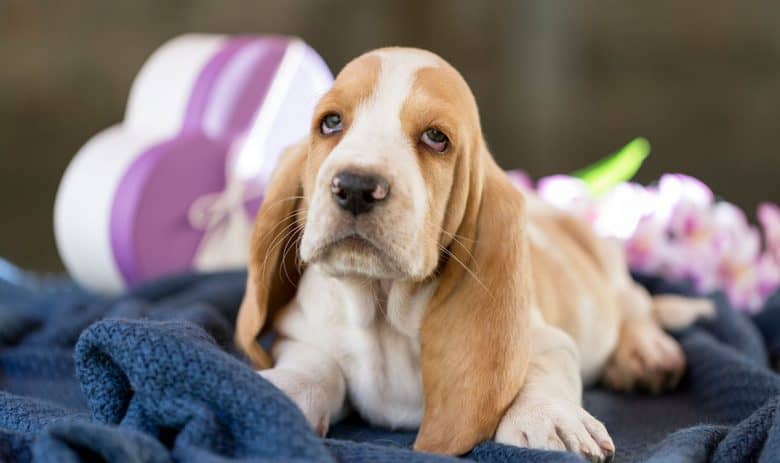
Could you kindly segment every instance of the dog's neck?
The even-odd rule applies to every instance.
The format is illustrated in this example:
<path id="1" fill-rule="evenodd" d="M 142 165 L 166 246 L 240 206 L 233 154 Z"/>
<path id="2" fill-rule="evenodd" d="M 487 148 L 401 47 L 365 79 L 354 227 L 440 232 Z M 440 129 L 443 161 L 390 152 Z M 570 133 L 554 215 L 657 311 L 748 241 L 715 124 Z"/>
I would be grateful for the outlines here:
<path id="1" fill-rule="evenodd" d="M 346 323 L 363 326 L 382 320 L 388 323 L 407 337 L 418 338 L 422 318 L 429 301 L 437 286 L 438 279 L 421 283 L 392 280 L 381 280 L 330 276 L 316 264 L 305 271 L 315 273 L 305 280 L 316 281 L 323 285 L 321 291 L 332 291 L 340 301 L 344 311 L 341 315 Z M 313 294 L 323 294 L 318 291 Z"/>

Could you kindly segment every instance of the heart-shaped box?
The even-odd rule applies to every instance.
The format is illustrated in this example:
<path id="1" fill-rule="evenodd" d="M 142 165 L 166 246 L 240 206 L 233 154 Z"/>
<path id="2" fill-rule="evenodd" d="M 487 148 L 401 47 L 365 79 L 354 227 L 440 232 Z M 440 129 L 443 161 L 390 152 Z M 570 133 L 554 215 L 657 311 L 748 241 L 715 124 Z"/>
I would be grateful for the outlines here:
<path id="1" fill-rule="evenodd" d="M 315 104 L 334 81 L 331 72 L 315 51 L 298 39 L 274 36 L 231 37 L 204 35 L 185 35 L 163 45 L 147 60 L 132 85 L 124 121 L 97 134 L 79 151 L 67 169 L 58 190 L 54 213 L 55 234 L 60 255 L 70 274 L 85 287 L 112 293 L 152 278 L 187 270 L 203 271 L 243 267 L 246 263 L 251 223 L 262 200 L 263 191 L 283 149 L 306 135 Z"/>

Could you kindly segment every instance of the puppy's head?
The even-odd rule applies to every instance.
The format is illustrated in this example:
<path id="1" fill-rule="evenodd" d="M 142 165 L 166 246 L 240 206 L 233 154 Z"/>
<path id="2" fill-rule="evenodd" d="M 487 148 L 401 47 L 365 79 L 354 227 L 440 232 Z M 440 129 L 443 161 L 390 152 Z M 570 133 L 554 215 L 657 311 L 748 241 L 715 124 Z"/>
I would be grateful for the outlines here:
<path id="1" fill-rule="evenodd" d="M 430 52 L 415 49 L 390 48 L 369 52 L 348 64 L 318 104 L 308 138 L 287 151 L 277 169 L 255 223 L 246 294 L 237 320 L 236 341 L 257 367 L 270 367 L 272 362 L 255 340 L 273 311 L 290 300 L 303 267 L 316 264 L 331 275 L 418 283 L 438 278 L 437 289 L 425 311 L 420 334 L 425 413 L 415 448 L 452 454 L 463 453 L 481 439 L 491 438 L 500 417 L 519 389 L 525 370 L 528 288 L 523 267 L 525 246 L 522 231 L 522 200 L 487 151 L 481 131 L 476 103 L 466 82 L 449 64 Z"/>
<path id="2" fill-rule="evenodd" d="M 362 56 L 347 65 L 317 107 L 311 129 L 308 160 L 303 186 L 307 212 L 300 248 L 300 256 L 305 264 L 319 263 L 325 271 L 337 276 L 353 276 L 383 279 L 420 281 L 432 274 L 437 267 L 446 233 L 442 233 L 447 203 L 451 195 L 457 163 L 479 152 L 482 143 L 476 106 L 467 85 L 456 71 L 439 57 L 426 51 L 410 49 L 382 49 Z"/>

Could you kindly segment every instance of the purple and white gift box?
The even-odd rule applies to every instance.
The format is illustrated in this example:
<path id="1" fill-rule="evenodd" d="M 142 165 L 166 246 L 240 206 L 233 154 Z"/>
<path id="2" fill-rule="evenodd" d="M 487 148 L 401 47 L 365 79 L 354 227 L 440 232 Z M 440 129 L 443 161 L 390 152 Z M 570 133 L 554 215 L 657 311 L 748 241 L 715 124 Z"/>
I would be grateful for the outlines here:
<path id="1" fill-rule="evenodd" d="M 298 39 L 277 36 L 233 37 L 189 34 L 169 41 L 150 57 L 137 76 L 131 89 L 124 121 L 94 136 L 78 153 L 64 174 L 56 199 L 54 219 L 58 249 L 68 271 L 80 283 L 95 290 L 113 292 L 162 275 L 189 270 L 204 271 L 244 267 L 246 263 L 253 218 L 262 200 L 262 193 L 283 149 L 305 137 L 316 102 L 332 83 L 332 74 L 317 53 Z"/>

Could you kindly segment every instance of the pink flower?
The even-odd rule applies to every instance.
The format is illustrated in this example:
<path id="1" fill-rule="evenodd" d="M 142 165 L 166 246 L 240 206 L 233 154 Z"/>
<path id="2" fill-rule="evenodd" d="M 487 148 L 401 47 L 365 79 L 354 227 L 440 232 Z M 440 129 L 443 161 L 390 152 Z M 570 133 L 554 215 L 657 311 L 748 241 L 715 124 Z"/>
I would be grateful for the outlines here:
<path id="1" fill-rule="evenodd" d="M 534 185 L 533 181 L 529 174 L 523 170 L 515 169 L 506 172 L 508 177 L 515 187 L 522 191 L 533 191 Z"/>
<path id="2" fill-rule="evenodd" d="M 693 246 L 706 247 L 711 245 L 715 234 L 715 225 L 709 205 L 698 204 L 689 200 L 684 200 L 677 203 L 671 211 L 668 222 L 669 230 L 673 239 L 687 243 Z"/>
<path id="3" fill-rule="evenodd" d="M 746 224 L 731 225 L 735 228 L 725 230 L 726 235 L 721 243 L 721 259 L 717 270 L 720 283 L 732 303 L 735 307 L 753 312 L 762 306 L 764 298 L 762 293 L 759 269 L 760 237 L 759 230 Z"/>
<path id="4" fill-rule="evenodd" d="M 765 252 L 759 259 L 757 266 L 757 272 L 758 286 L 757 290 L 763 299 L 770 297 L 780 289 L 780 262 L 773 256 L 769 252 Z"/>
<path id="5" fill-rule="evenodd" d="M 683 198 L 676 203 L 668 219 L 669 251 L 663 271 L 665 277 L 675 280 L 691 280 L 699 292 L 706 293 L 713 291 L 717 288 L 718 282 L 716 272 L 719 257 L 716 244 L 716 228 L 709 205 Z"/>
<path id="6" fill-rule="evenodd" d="M 768 203 L 761 203 L 758 208 L 758 219 L 763 229 L 765 241 L 765 245 L 768 251 L 779 264 L 780 262 L 780 208 L 776 204 Z"/>
<path id="7" fill-rule="evenodd" d="M 661 178 L 657 186 L 644 189 L 644 195 L 633 203 L 633 208 L 639 208 L 644 216 L 651 218 L 642 220 L 636 230 L 635 235 L 626 242 L 629 261 L 635 269 L 654 272 L 672 280 L 684 280 L 691 281 L 699 292 L 706 293 L 715 290 L 718 285 L 716 271 L 718 258 L 714 244 L 715 228 L 710 211 L 714 196 L 711 190 L 699 180 L 683 174 L 665 174 Z M 650 254 L 640 258 L 639 248 Z M 622 210 L 631 210 L 631 206 L 625 205 Z M 636 212 L 628 212 L 629 217 Z"/>
<path id="8" fill-rule="evenodd" d="M 592 197 L 585 182 L 574 177 L 559 175 L 543 178 L 538 182 L 537 191 L 541 198 L 554 205 L 581 217 L 591 224 L 600 235 L 620 239 L 623 243 L 629 265 L 633 270 L 660 275 L 671 280 L 692 282 L 698 292 L 705 294 L 722 289 L 735 308 L 748 311 L 760 310 L 767 297 L 780 289 L 780 207 L 767 203 L 760 205 L 758 214 L 765 237 L 766 250 L 762 254 L 760 230 L 749 223 L 743 211 L 729 202 L 715 202 L 713 192 L 698 179 L 682 174 L 663 175 L 657 186 L 648 188 L 632 183 L 620 184 L 598 197 Z M 530 180 L 520 172 L 513 181 L 530 189 Z"/>
<path id="9" fill-rule="evenodd" d="M 556 175 L 542 178 L 537 183 L 537 193 L 544 200 L 551 204 L 576 215 L 590 223 L 594 223 L 598 215 L 598 211 L 596 202 L 589 194 L 586 183 L 580 179 L 574 177 L 563 175 Z"/>
<path id="10" fill-rule="evenodd" d="M 660 274 L 667 258 L 669 248 L 665 227 L 654 217 L 649 215 L 642 218 L 637 225 L 632 235 L 625 242 L 624 247 L 630 268 L 634 270 L 649 274 Z"/>
<path id="11" fill-rule="evenodd" d="M 714 205 L 712 209 L 712 217 L 716 233 L 716 243 L 720 250 L 726 254 L 735 253 L 737 258 L 747 261 L 755 261 L 760 251 L 761 241 L 758 229 L 750 225 L 743 211 L 732 203 L 721 201 Z"/>
<path id="12" fill-rule="evenodd" d="M 639 184 L 626 182 L 617 185 L 598 199 L 598 206 L 595 210 L 594 226 L 597 233 L 603 236 L 616 238 L 620 240 L 627 240 L 634 234 L 643 218 L 653 213 L 657 199 L 655 193 L 650 191 Z"/>
<path id="13" fill-rule="evenodd" d="M 770 274 L 763 275 L 759 269 L 761 250 L 761 235 L 757 228 L 749 224 L 745 215 L 737 206 L 727 202 L 719 202 L 712 207 L 712 215 L 716 233 L 714 243 L 720 259 L 717 268 L 717 272 L 719 283 L 728 296 L 733 305 L 737 308 L 752 311 L 759 309 L 763 303 L 764 299 L 762 278 L 769 278 Z"/>
<path id="14" fill-rule="evenodd" d="M 714 195 L 710 188 L 698 179 L 684 174 L 676 173 L 662 175 L 659 181 L 658 188 L 661 195 L 668 201 L 674 203 L 684 200 L 692 202 L 696 204 L 705 205 L 712 204 L 714 199 Z"/>
<path id="15" fill-rule="evenodd" d="M 657 193 L 657 202 L 655 212 L 659 219 L 663 221 L 670 219 L 674 211 L 681 202 L 691 203 L 692 205 L 705 207 L 710 206 L 714 200 L 714 194 L 706 185 L 696 178 L 682 174 L 664 174 L 660 179 L 658 185 L 655 189 Z"/>
<path id="16" fill-rule="evenodd" d="M 724 290 L 729 300 L 734 308 L 752 313 L 756 312 L 763 306 L 764 300 L 759 289 L 758 278 L 756 267 L 752 265 L 742 263 L 736 266 L 727 266 L 722 268 L 721 271 L 724 276 Z"/>

